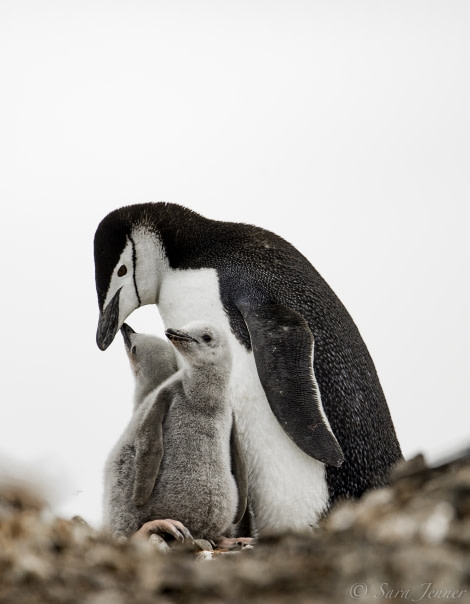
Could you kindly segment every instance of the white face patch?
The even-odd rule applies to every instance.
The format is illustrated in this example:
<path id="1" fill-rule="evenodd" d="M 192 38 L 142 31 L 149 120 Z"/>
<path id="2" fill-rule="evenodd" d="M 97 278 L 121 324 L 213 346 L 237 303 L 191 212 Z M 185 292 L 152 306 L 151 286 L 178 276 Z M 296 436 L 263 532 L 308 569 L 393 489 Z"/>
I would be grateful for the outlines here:
<path id="1" fill-rule="evenodd" d="M 118 327 L 119 329 L 129 315 L 140 306 L 157 302 L 158 292 L 162 274 L 168 269 L 168 262 L 164 255 L 162 245 L 156 236 L 143 229 L 133 231 L 113 271 L 103 309 L 105 309 L 118 290 L 120 290 L 119 301 L 119 322 Z"/>

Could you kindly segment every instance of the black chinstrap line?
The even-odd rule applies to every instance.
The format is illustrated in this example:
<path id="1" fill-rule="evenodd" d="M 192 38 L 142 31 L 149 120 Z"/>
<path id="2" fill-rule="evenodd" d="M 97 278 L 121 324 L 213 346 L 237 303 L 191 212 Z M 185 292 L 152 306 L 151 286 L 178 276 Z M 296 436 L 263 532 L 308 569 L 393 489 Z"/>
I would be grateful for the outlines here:
<path id="1" fill-rule="evenodd" d="M 136 276 L 136 272 L 137 258 L 136 247 L 134 241 L 130 235 L 129 234 L 129 238 L 132 244 L 133 252 L 133 278 L 134 286 L 137 297 L 139 303 L 139 307 L 141 304 L 141 300 L 138 289 L 137 285 Z"/>

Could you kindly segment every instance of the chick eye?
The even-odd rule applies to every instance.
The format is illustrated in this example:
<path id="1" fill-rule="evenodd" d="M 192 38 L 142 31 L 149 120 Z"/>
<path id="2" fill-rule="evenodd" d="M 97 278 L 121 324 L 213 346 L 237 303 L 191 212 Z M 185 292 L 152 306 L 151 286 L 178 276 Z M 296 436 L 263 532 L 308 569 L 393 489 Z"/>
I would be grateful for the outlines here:
<path id="1" fill-rule="evenodd" d="M 207 335 L 209 334 L 205 334 L 202 336 L 202 340 L 206 342 L 210 342 L 212 340 L 211 336 Z"/>
<path id="2" fill-rule="evenodd" d="M 125 265 L 121 265 L 117 273 L 118 277 L 120 277 L 124 276 L 127 272 L 127 267 Z"/>
<path id="3" fill-rule="evenodd" d="M 132 346 L 131 350 L 131 354 L 134 355 L 136 354 L 136 346 L 134 346 L 136 345 Z"/>

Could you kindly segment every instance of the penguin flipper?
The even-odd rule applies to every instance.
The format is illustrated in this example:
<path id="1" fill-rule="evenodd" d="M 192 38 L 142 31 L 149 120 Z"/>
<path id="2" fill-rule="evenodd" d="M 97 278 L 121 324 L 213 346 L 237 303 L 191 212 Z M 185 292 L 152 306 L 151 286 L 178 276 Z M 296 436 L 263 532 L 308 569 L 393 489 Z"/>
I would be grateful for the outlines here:
<path id="1" fill-rule="evenodd" d="M 238 436 L 234 417 L 233 417 L 230 441 L 232 471 L 237 485 L 238 497 L 238 502 L 236 515 L 233 521 L 234 524 L 238 524 L 242 519 L 246 511 L 248 494 L 248 484 L 247 469 L 244 456 L 240 444 Z"/>
<path id="2" fill-rule="evenodd" d="M 135 473 L 132 498 L 135 505 L 139 507 L 144 505 L 148 500 L 155 485 L 163 455 L 163 439 L 162 426 L 164 418 L 173 400 L 173 394 L 168 387 L 159 390 L 153 403 L 142 416 L 136 430 L 135 443 Z"/>
<path id="3" fill-rule="evenodd" d="M 275 304 L 267 304 L 254 307 L 244 303 L 238 306 L 248 329 L 259 377 L 272 410 L 287 435 L 308 455 L 328 465 L 339 467 L 344 460 L 341 448 L 332 431 L 322 405 L 320 393 L 313 368 L 314 337 L 306 321 L 297 311 L 283 305 Z"/>

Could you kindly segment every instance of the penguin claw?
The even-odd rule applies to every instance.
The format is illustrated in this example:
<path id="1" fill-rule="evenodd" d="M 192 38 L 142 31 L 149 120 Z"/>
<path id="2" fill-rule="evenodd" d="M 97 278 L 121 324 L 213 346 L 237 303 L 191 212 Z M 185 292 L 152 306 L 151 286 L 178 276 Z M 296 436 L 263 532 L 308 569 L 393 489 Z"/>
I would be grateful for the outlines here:
<path id="1" fill-rule="evenodd" d="M 187 528 L 179 521 L 171 519 L 157 519 L 144 523 L 142 526 L 135 534 L 136 537 L 150 538 L 151 534 L 159 534 L 166 533 L 172 536 L 178 541 L 182 542 L 186 539 L 193 541 L 191 534 Z"/>

